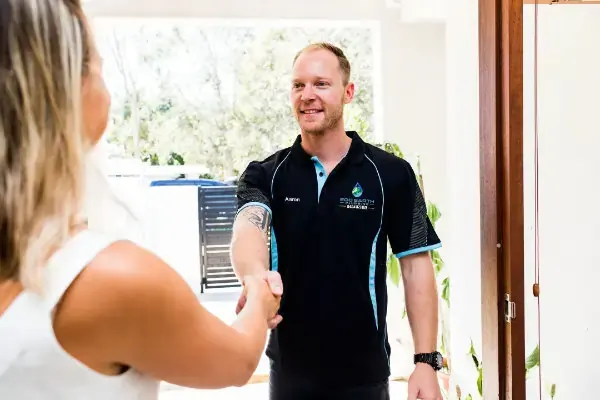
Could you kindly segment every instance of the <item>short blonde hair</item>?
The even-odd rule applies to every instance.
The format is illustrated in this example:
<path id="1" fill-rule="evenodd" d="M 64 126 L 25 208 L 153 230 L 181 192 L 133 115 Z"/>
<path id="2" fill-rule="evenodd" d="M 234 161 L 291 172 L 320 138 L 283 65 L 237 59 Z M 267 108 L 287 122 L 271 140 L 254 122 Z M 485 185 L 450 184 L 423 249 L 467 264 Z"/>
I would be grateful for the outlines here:
<path id="1" fill-rule="evenodd" d="M 90 57 L 90 44 L 80 0 L 6 0 L 0 2 L 0 280 L 20 280 L 25 287 L 36 287 L 40 282 L 42 267 L 47 259 L 69 236 L 80 210 L 84 170 L 83 165 L 87 145 L 82 134 L 81 87 Z"/>
<path id="2" fill-rule="evenodd" d="M 299 51 L 296 55 L 293 61 L 293 65 L 297 61 L 298 57 L 304 53 L 312 51 L 321 50 L 326 50 L 330 52 L 336 56 L 339 63 L 339 67 L 341 71 L 344 85 L 348 84 L 350 80 L 351 71 L 351 67 L 349 62 L 342 49 L 330 43 L 324 42 L 320 42 L 316 43 L 310 44 Z"/>

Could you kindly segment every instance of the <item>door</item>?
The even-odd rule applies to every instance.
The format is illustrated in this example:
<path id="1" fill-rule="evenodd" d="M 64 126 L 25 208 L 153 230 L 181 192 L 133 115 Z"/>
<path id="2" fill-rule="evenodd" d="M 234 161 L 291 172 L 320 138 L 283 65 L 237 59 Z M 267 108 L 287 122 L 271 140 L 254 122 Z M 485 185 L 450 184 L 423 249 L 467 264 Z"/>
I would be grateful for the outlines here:
<path id="1" fill-rule="evenodd" d="M 511 0 L 479 0 L 480 102 L 480 144 L 482 256 L 483 387 L 483 399 L 525 400 L 524 267 L 523 149 L 523 1 Z"/>

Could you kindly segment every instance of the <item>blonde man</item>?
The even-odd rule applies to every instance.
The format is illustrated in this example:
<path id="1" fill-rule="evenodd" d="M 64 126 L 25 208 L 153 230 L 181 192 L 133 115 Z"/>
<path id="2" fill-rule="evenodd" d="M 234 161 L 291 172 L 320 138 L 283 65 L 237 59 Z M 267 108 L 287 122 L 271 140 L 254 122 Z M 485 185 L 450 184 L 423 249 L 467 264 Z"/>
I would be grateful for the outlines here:
<path id="1" fill-rule="evenodd" d="M 436 351 L 437 335 L 437 302 L 436 283 L 429 251 L 442 245 L 427 216 L 425 204 L 412 169 L 407 162 L 364 142 L 356 132 L 345 131 L 343 121 L 343 106 L 353 100 L 355 86 L 350 80 L 350 64 L 341 49 L 328 43 L 316 43 L 300 51 L 294 61 L 290 90 L 290 101 L 301 131 L 292 146 L 279 151 L 262 161 L 250 163 L 238 183 L 239 210 L 234 226 L 232 253 L 234 263 L 240 277 L 279 273 L 284 287 L 280 315 L 272 323 L 275 327 L 266 353 L 271 359 L 271 400 L 389 400 L 388 386 L 390 349 L 386 325 L 387 300 L 386 283 L 387 240 L 401 263 L 408 315 L 415 340 L 415 369 L 409 381 L 409 399 L 440 400 L 441 396 L 436 372 L 441 366 L 441 355 Z M 270 238 L 270 254 L 265 241 Z M 244 309 L 242 296 L 239 309 Z"/>

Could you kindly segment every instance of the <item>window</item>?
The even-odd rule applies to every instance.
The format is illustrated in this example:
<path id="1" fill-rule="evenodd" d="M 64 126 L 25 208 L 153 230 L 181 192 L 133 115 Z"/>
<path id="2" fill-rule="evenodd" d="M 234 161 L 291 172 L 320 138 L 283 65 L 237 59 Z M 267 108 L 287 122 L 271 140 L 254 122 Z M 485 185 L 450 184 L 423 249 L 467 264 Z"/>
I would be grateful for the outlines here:
<path id="1" fill-rule="evenodd" d="M 238 175 L 251 159 L 260 159 L 279 148 L 290 145 L 298 131 L 289 102 L 289 83 L 292 61 L 297 51 L 310 42 L 329 41 L 343 48 L 352 65 L 352 79 L 356 85 L 355 100 L 345 108 L 346 128 L 357 130 L 368 139 L 375 137 L 374 95 L 377 31 L 375 26 L 369 23 L 319 22 L 267 22 L 154 19 L 117 19 L 99 18 L 94 21 L 100 51 L 105 60 L 105 75 L 112 97 L 111 121 L 106 136 L 114 158 L 139 160 L 152 165 L 199 165 L 208 170 L 210 176 L 221 178 Z"/>

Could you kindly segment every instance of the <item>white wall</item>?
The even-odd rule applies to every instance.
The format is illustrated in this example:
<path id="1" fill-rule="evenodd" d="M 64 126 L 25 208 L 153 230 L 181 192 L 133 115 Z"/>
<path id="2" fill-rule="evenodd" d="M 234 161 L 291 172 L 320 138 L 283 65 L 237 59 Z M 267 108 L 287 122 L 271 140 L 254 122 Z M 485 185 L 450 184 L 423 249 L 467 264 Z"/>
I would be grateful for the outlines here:
<path id="1" fill-rule="evenodd" d="M 479 107 L 478 10 L 477 3 L 470 0 L 456 0 L 448 10 L 448 17 L 446 25 L 447 115 L 447 135 L 438 139 L 445 142 L 446 168 L 440 175 L 444 178 L 447 190 L 445 221 L 448 227 L 445 239 L 445 257 L 447 266 L 450 270 L 450 348 L 451 372 L 450 398 L 455 398 L 456 392 L 455 387 L 459 385 L 464 399 L 469 394 L 478 399 L 477 374 L 472 358 L 468 354 L 472 340 L 477 353 L 481 359 L 482 324 L 481 319 L 481 285 L 479 153 Z"/>
<path id="2" fill-rule="evenodd" d="M 600 245 L 600 214 L 596 211 L 600 200 L 599 177 L 600 119 L 600 6 L 539 6 L 538 92 L 539 128 L 539 191 L 541 318 L 541 343 L 544 399 L 549 398 L 544 387 L 556 383 L 556 399 L 595 398 L 599 374 L 595 360 L 600 359 L 600 350 L 596 344 L 600 335 L 600 312 L 597 299 L 597 290 L 600 279 L 600 261 L 595 253 Z M 533 62 L 534 6 L 526 6 L 524 14 L 524 82 L 525 160 L 526 274 L 526 349 L 529 353 L 537 344 L 537 304 L 531 292 L 534 276 L 534 201 Z M 528 381 L 528 398 L 537 398 L 537 370 Z"/>
<path id="3" fill-rule="evenodd" d="M 431 23 L 401 24 L 389 25 L 389 29 L 381 31 L 383 36 L 395 36 L 395 40 L 388 39 L 383 53 L 388 53 L 383 64 L 384 102 L 386 139 L 398 143 L 407 157 L 413 160 L 417 154 L 420 158 L 427 198 L 437 203 L 445 217 L 446 179 L 444 174 L 446 159 L 446 116 L 447 112 L 446 79 L 446 49 L 444 24 Z"/>

